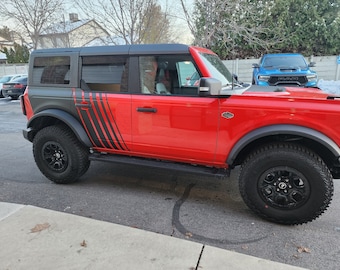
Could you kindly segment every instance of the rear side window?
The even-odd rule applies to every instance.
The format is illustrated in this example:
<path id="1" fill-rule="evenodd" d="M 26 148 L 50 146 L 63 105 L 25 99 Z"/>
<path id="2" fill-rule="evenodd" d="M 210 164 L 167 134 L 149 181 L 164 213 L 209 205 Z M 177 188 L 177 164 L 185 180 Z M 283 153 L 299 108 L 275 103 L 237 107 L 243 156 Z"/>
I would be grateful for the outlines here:
<path id="1" fill-rule="evenodd" d="M 70 83 L 70 56 L 51 56 L 49 57 L 37 57 L 34 59 L 33 70 L 32 83 L 35 84 L 66 84 L 66 85 Z"/>
<path id="2" fill-rule="evenodd" d="M 127 74 L 128 70 L 127 65 L 127 57 L 121 56 L 104 55 L 102 56 L 99 55 L 95 56 L 82 56 L 82 62 L 81 79 L 83 83 L 85 83 L 88 88 L 93 91 L 112 92 L 116 93 L 121 92 L 127 92 Z"/>

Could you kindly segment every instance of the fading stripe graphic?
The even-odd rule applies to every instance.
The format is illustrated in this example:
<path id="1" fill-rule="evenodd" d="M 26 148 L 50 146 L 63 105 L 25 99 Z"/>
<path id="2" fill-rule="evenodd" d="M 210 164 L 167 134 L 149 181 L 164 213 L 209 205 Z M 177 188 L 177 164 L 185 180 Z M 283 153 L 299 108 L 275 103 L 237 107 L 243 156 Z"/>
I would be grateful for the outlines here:
<path id="1" fill-rule="evenodd" d="M 103 93 L 89 93 L 81 90 L 81 99 L 79 100 L 78 96 L 74 88 L 73 93 L 74 102 L 76 106 L 78 114 L 87 133 L 90 139 L 94 146 L 99 147 L 120 150 L 129 150 L 125 143 L 117 125 L 115 118 L 110 109 L 110 106 L 107 98 L 107 94 Z M 81 104 L 90 104 L 89 108 L 82 109 Z M 77 106 L 78 103 L 81 106 Z"/>

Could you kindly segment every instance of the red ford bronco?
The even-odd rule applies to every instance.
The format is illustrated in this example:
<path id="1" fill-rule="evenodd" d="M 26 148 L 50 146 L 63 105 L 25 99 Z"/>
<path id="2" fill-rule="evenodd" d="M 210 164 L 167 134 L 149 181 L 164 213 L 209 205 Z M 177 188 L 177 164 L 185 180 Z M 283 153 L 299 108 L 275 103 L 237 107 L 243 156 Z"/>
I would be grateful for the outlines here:
<path id="1" fill-rule="evenodd" d="M 37 165 L 45 176 L 56 183 L 73 183 L 86 172 L 92 160 L 99 160 L 142 165 L 161 168 L 216 174 L 228 174 L 230 170 L 240 165 L 239 186 L 241 195 L 249 208 L 265 219 L 283 224 L 299 224 L 311 221 L 321 215 L 330 204 L 333 193 L 333 178 L 340 178 L 340 102 L 338 97 L 327 94 L 318 89 L 305 88 L 252 86 L 237 82 L 216 54 L 206 49 L 178 44 L 134 45 L 36 50 L 30 55 L 28 87 L 21 99 L 22 109 L 28 120 L 24 137 L 33 143 L 33 153 Z"/>

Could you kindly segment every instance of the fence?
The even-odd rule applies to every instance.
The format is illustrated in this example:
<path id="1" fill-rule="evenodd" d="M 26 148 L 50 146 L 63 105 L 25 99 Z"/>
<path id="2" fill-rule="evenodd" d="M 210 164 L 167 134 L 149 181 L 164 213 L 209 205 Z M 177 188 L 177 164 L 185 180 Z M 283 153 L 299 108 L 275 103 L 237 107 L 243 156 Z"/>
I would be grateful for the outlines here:
<path id="1" fill-rule="evenodd" d="M 311 57 L 305 59 L 309 62 L 314 62 L 317 64 L 312 69 L 317 72 L 319 81 L 321 79 L 328 81 L 336 80 L 334 81 L 340 80 L 340 65 L 338 56 L 327 56 L 315 57 L 311 56 Z M 247 82 L 252 82 L 252 63 L 258 63 L 260 59 L 237 59 L 235 60 L 223 60 L 224 63 L 231 72 L 237 75 L 240 81 Z"/>
<path id="2" fill-rule="evenodd" d="M 311 68 L 317 72 L 319 81 L 321 79 L 326 81 L 330 81 L 335 80 L 335 81 L 340 80 L 340 69 L 339 56 L 325 56 L 315 57 L 311 56 L 311 57 L 305 59 L 309 62 L 315 62 L 316 66 Z M 235 60 L 224 60 L 223 62 L 231 72 L 238 75 L 240 81 L 247 82 L 252 82 L 252 63 L 258 63 L 260 59 L 237 59 Z M 4 64 L 0 66 L 0 76 L 9 74 L 26 73 L 28 72 L 28 64 Z"/>
<path id="3" fill-rule="evenodd" d="M 28 72 L 28 64 L 4 64 L 0 65 L 0 77 L 5 75 L 16 74 L 27 74 Z"/>

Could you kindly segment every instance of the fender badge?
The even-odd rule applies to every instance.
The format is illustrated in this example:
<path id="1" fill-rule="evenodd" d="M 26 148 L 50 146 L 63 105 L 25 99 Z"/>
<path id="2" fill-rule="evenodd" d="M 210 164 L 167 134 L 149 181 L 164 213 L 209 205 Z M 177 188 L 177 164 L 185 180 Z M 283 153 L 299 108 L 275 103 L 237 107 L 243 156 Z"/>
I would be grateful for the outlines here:
<path id="1" fill-rule="evenodd" d="M 221 115 L 223 118 L 230 119 L 234 117 L 234 114 L 230 112 L 223 112 Z"/>

